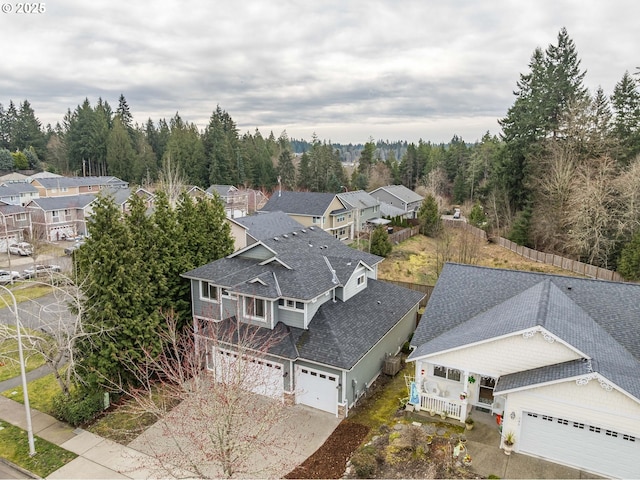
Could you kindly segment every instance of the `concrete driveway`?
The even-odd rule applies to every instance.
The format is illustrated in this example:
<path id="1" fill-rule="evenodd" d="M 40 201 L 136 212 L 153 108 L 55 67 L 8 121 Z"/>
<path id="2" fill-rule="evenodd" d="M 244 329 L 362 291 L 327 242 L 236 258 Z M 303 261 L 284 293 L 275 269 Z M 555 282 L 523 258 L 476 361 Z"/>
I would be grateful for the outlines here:
<path id="1" fill-rule="evenodd" d="M 301 405 L 287 406 L 283 407 L 276 401 L 259 395 L 249 394 L 252 402 L 265 402 L 273 404 L 274 408 L 284 408 L 284 417 L 269 430 L 269 437 L 275 440 L 269 449 L 257 449 L 246 459 L 247 471 L 236 476 L 247 478 L 282 478 L 309 457 L 325 442 L 341 421 L 334 415 Z M 182 444 L 177 446 L 174 438 L 166 437 L 160 425 L 156 424 L 147 430 L 128 445 L 131 448 L 155 458 L 163 458 L 163 455 L 169 453 L 165 460 L 173 459 L 177 450 L 188 452 L 202 447 L 202 443 L 195 445 Z M 219 478 L 224 477 L 218 467 L 212 464 L 201 467 L 208 478 Z M 183 403 L 172 411 L 171 415 L 180 416 Z"/>

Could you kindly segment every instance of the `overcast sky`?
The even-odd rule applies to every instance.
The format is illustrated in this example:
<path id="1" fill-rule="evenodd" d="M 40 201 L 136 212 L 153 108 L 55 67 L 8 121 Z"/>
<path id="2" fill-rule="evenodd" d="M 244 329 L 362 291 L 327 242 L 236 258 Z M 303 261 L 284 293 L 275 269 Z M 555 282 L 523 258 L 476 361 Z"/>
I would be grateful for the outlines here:
<path id="1" fill-rule="evenodd" d="M 585 83 L 592 91 L 600 85 L 608 96 L 627 70 L 633 74 L 640 65 L 640 3 L 635 0 L 510 0 L 331 0 L 254 0 L 214 1 L 196 0 L 140 2 L 129 0 L 46 0 L 44 13 L 18 14 L 18 4 L 1 0 L 0 32 L 0 103 L 29 101 L 43 124 L 60 122 L 68 108 L 72 110 L 87 97 L 93 106 L 100 96 L 115 109 L 123 92 L 136 122 L 172 117 L 178 111 L 183 119 L 204 128 L 217 105 L 230 114 L 242 133 L 258 130 L 265 136 L 272 131 L 277 137 L 285 130 L 290 138 L 310 140 L 314 131 L 320 139 L 340 143 L 362 143 L 372 139 L 447 142 L 455 134 L 472 143 L 486 133 L 499 134 L 498 120 L 514 102 L 513 92 L 520 74 L 527 72 L 533 49 L 555 43 L 561 27 L 566 27 L 587 73 Z"/>

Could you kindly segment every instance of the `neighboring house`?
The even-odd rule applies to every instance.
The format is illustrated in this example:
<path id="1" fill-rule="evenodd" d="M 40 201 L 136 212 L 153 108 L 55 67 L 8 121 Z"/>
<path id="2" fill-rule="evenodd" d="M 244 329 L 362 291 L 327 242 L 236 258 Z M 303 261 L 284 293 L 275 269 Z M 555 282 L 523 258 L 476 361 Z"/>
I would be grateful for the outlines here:
<path id="1" fill-rule="evenodd" d="M 207 192 L 203 189 L 201 187 L 192 185 L 193 186 L 187 186 L 186 188 L 186 192 L 187 196 L 188 196 L 195 200 L 196 199 L 207 197 Z"/>
<path id="2" fill-rule="evenodd" d="M 271 347 L 266 355 L 242 357 L 260 367 L 261 380 L 266 380 L 270 388 L 264 389 L 265 381 L 255 381 L 254 392 L 280 399 L 285 402 L 303 404 L 341 416 L 347 416 L 349 409 L 367 390 L 380 373 L 386 358 L 397 354 L 414 329 L 418 306 L 424 295 L 420 293 L 377 280 L 377 267 L 383 258 L 348 247 L 317 227 L 300 225 L 274 237 L 259 234 L 256 224 L 247 228 L 252 237 L 261 239 L 227 257 L 202 266 L 184 274 L 191 282 L 194 331 L 207 342 L 207 368 L 215 373 L 215 365 L 237 354 L 237 347 L 230 340 L 222 345 L 206 336 L 212 324 L 225 326 L 239 321 L 243 330 L 251 329 L 262 338 L 273 333 L 282 339 Z M 256 221 L 267 219 L 258 215 Z"/>
<path id="3" fill-rule="evenodd" d="M 82 235 L 87 235 L 87 221 L 92 212 L 92 205 L 95 200 L 95 195 L 81 195 L 33 199 L 27 206 L 31 213 L 34 235 L 38 236 L 49 241 L 57 241 Z"/>
<path id="4" fill-rule="evenodd" d="M 28 182 L 28 176 L 20 173 L 18 172 L 12 172 L 5 175 L 0 176 L 0 183 L 25 182 Z"/>
<path id="5" fill-rule="evenodd" d="M 28 183 L 22 182 L 8 182 L 0 185 L 0 201 L 10 204 L 25 206 L 32 200 L 39 197 L 39 193 L 37 189 Z"/>
<path id="6" fill-rule="evenodd" d="M 501 416 L 503 437 L 508 432 L 515 433 L 514 451 L 539 457 L 608 477 L 638 478 L 640 451 L 640 285 L 446 263 L 410 344 L 415 348 L 408 360 L 415 363 L 415 395 L 411 402 L 421 409 L 447 413 L 451 417 L 462 421 L 475 409 Z"/>
<path id="7" fill-rule="evenodd" d="M 18 243 L 30 238 L 32 235 L 31 212 L 25 207 L 18 205 L 10 204 L 0 201 L 0 251 L 4 252 L 8 252 L 8 246 L 12 243 Z"/>
<path id="8" fill-rule="evenodd" d="M 130 188 L 116 188 L 104 189 L 102 192 L 103 195 L 109 196 L 118 208 L 122 214 L 129 213 L 131 196 L 135 195 L 142 198 L 148 212 L 152 212 L 155 197 L 152 193 L 142 187 L 138 187 L 135 191 Z"/>
<path id="9" fill-rule="evenodd" d="M 368 231 L 370 226 L 388 223 L 381 218 L 380 203 L 377 199 L 362 190 L 357 191 L 346 192 L 337 194 L 338 198 L 349 208 L 353 210 L 354 220 L 353 226 L 355 232 Z"/>
<path id="10" fill-rule="evenodd" d="M 380 201 L 401 209 L 408 214 L 408 218 L 416 218 L 417 212 L 424 198 L 403 185 L 387 185 L 389 186 L 380 187 L 370 192 L 370 195 Z"/>
<path id="11" fill-rule="evenodd" d="M 274 193 L 266 204 L 262 207 L 261 211 L 282 211 L 304 226 L 315 226 L 329 233 L 339 240 L 348 240 L 353 239 L 353 232 L 354 214 L 353 210 L 340 200 L 336 194 L 330 193 L 302 192 L 282 191 L 278 190 Z"/>
<path id="12" fill-rule="evenodd" d="M 280 211 L 274 211 L 272 212 L 257 212 L 252 215 L 234 220 L 245 228 L 246 241 L 246 245 L 250 245 L 259 241 L 281 236 L 304 227 L 294 220 L 285 213 Z"/>
<path id="13" fill-rule="evenodd" d="M 112 176 L 92 176 L 88 177 L 57 177 L 35 178 L 31 179 L 31 184 L 37 189 L 41 198 L 81 195 L 86 194 L 98 194 L 102 189 L 109 188 L 124 188 L 128 187 L 128 183 Z"/>
<path id="14" fill-rule="evenodd" d="M 388 218 L 393 218 L 397 217 L 404 218 L 413 218 L 413 212 L 407 212 L 400 208 L 389 204 L 384 202 L 380 202 L 380 210 L 383 217 Z"/>
<path id="15" fill-rule="evenodd" d="M 249 196 L 246 190 L 240 190 L 234 186 L 230 185 L 211 185 L 206 191 L 209 195 L 213 195 L 217 194 L 220 198 L 224 205 L 226 214 L 228 218 L 239 218 L 247 215 L 249 210 Z"/>

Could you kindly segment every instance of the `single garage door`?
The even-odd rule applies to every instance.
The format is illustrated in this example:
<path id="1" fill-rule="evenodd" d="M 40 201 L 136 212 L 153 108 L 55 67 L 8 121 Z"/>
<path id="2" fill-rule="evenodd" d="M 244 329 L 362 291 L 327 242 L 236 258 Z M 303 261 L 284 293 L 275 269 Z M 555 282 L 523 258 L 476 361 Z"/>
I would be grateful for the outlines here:
<path id="1" fill-rule="evenodd" d="M 244 356 L 242 365 L 238 367 L 237 362 L 239 361 L 237 352 L 215 349 L 212 358 L 214 365 L 210 365 L 209 369 L 215 371 L 217 380 L 224 381 L 227 377 L 232 382 L 238 382 L 239 387 L 257 394 L 279 399 L 283 399 L 284 385 L 282 369 L 282 365 L 277 363 L 258 358 L 248 356 Z M 238 369 L 241 371 L 238 376 Z"/>
<path id="2" fill-rule="evenodd" d="M 561 463 L 608 476 L 623 478 L 638 478 L 640 471 L 640 438 L 631 435 L 601 427 L 550 416 L 525 412 L 523 418 L 520 451 L 542 457 L 548 458 Z"/>
<path id="3" fill-rule="evenodd" d="M 338 376 L 304 367 L 296 366 L 296 403 L 307 405 L 330 413 L 337 414 L 338 390 Z"/>

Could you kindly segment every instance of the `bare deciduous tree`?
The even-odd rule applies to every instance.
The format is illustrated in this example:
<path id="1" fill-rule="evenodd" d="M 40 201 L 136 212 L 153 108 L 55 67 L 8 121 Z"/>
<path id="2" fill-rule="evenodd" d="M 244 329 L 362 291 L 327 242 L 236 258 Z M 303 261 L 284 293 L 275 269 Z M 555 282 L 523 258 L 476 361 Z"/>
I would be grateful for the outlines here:
<path id="1" fill-rule="evenodd" d="M 282 430 L 282 420 L 289 412 L 281 400 L 270 399 L 250 392 L 268 393 L 274 389 L 273 378 L 265 374 L 265 369 L 274 367 L 266 357 L 267 352 L 280 342 L 285 334 L 281 330 L 273 333 L 241 323 L 233 318 L 217 322 L 200 320 L 195 326 L 196 336 L 192 332 L 178 333 L 173 315 L 167 315 L 167 327 L 162 335 L 165 351 L 157 358 L 147 354 L 145 364 L 137 366 L 132 370 L 141 386 L 123 392 L 133 400 L 128 409 L 139 415 L 153 415 L 157 420 L 151 435 L 143 434 L 131 444 L 145 451 L 157 461 L 163 475 L 177 476 L 177 472 L 188 471 L 202 478 L 231 477 L 243 474 L 255 475 L 270 462 L 287 463 L 287 444 L 292 445 L 301 439 L 291 437 Z"/>
<path id="2" fill-rule="evenodd" d="M 166 155 L 162 163 L 162 168 L 159 174 L 158 183 L 158 189 L 166 193 L 167 197 L 172 208 L 175 208 L 178 203 L 180 196 L 186 188 L 186 181 L 183 174 L 180 170 L 177 162 L 173 161 L 170 155 Z"/>
<path id="3" fill-rule="evenodd" d="M 607 156 L 584 164 L 576 170 L 576 181 L 572 189 L 567 218 L 571 226 L 568 236 L 570 246 L 584 258 L 587 263 L 607 268 L 610 256 L 615 246 L 620 210 L 615 186 L 616 168 L 614 161 Z"/>

